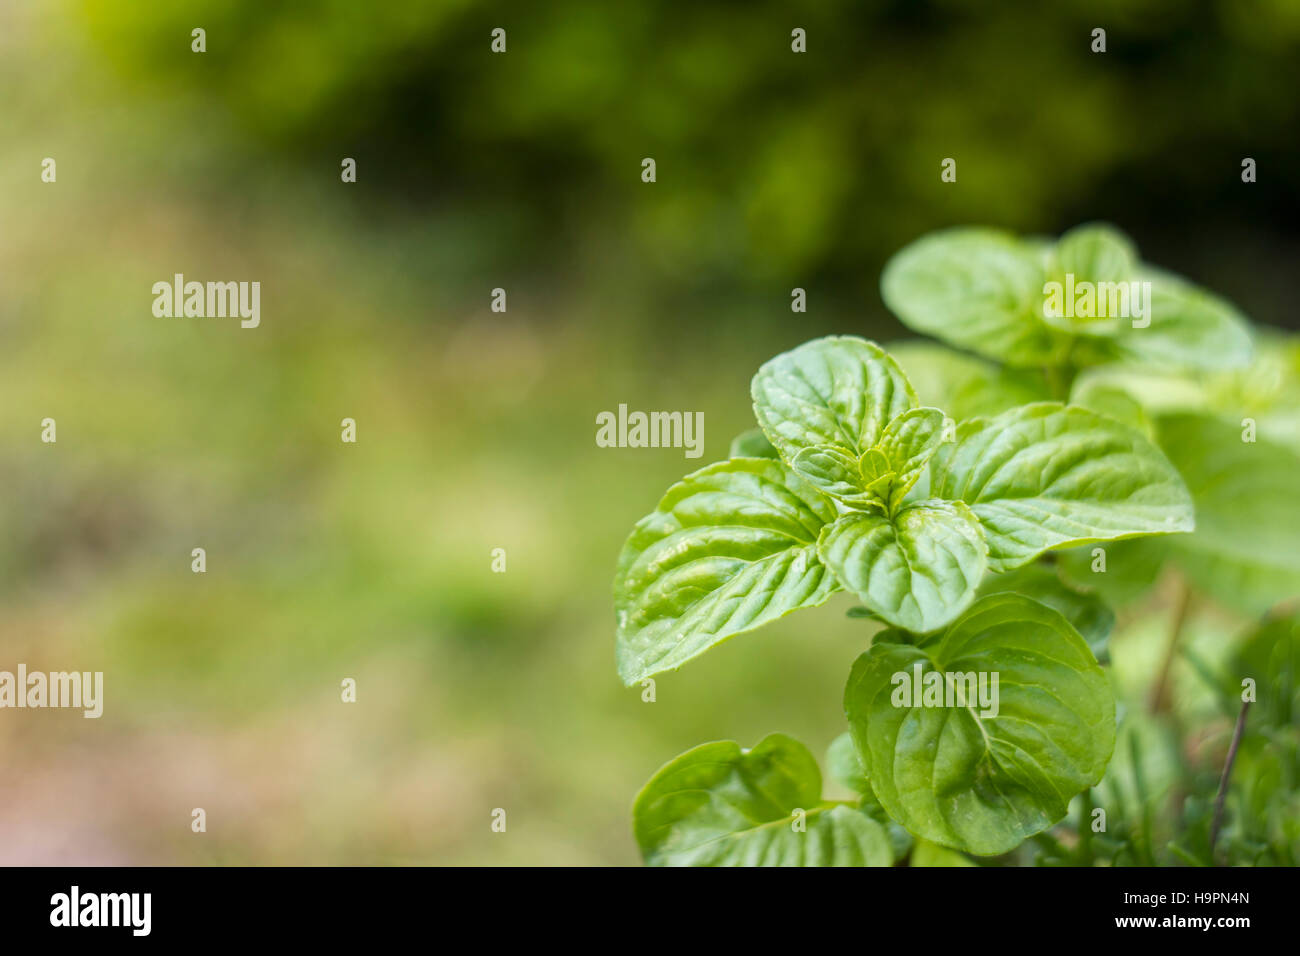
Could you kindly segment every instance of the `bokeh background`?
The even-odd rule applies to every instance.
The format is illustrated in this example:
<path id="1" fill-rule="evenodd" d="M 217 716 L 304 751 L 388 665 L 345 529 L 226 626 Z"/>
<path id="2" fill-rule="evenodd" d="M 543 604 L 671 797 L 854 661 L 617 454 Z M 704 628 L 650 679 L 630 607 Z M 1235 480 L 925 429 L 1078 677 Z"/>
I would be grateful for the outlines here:
<path id="1" fill-rule="evenodd" d="M 1082 221 L 1110 220 L 1136 238 L 1145 258 L 1218 291 L 1259 323 L 1295 327 L 1300 255 L 1300 5 L 1290 0 L 1066 0 L 1005 3 L 831 0 L 797 13 L 780 4 L 570 0 L 511 6 L 469 0 L 144 2 L 3 0 L 0 20 L 0 668 L 104 670 L 106 713 L 96 722 L 70 711 L 0 711 L 0 863 L 257 863 L 634 864 L 628 809 L 637 789 L 663 761 L 700 741 L 790 732 L 818 751 L 844 728 L 839 701 L 845 673 L 866 642 L 848 598 L 728 643 L 660 682 L 652 705 L 614 675 L 611 574 L 624 534 L 677 476 L 725 455 L 731 436 L 749 426 L 748 378 L 772 354 L 829 331 L 892 340 L 905 334 L 879 302 L 879 271 L 890 253 L 935 227 L 978 223 L 1052 235 Z M 153 317 L 151 285 L 179 271 L 196 280 L 260 280 L 263 324 Z M 706 454 L 596 448 L 595 415 L 618 407 L 703 411 Z M 1117 671 L 1149 672 L 1162 638 L 1158 623 L 1114 644 Z M 1212 657 L 1223 623 L 1208 615 L 1193 625 Z M 58 420 L 58 444 L 39 442 L 42 418 Z M 358 444 L 339 442 L 341 418 L 357 420 Z M 489 53 L 492 28 L 507 29 L 508 53 Z M 958 183 L 940 183 L 942 158 L 958 159 Z M 1259 183 L 1240 182 L 1242 157 L 1257 159 Z M 340 183 L 341 158 L 357 159 L 358 183 Z M 207 549 L 208 573 L 190 573 L 191 548 Z M 789 51 L 793 27 L 808 30 L 808 54 Z M 807 289 L 808 313 L 790 313 L 792 287 Z M 358 703 L 340 703 L 342 678 L 358 680 Z M 1088 50 L 1096 26 L 1108 29 L 1108 53 Z M 57 184 L 40 182 L 42 158 L 57 159 Z M 489 311 L 492 288 L 507 289 L 508 312 Z M 207 53 L 190 52 L 192 28 L 207 29 Z M 207 833 L 191 833 L 191 808 L 207 810 Z M 640 182 L 644 156 L 656 158 L 658 182 Z M 506 549 L 507 573 L 491 573 L 491 549 Z M 508 811 L 507 833 L 489 830 L 496 807 Z"/>

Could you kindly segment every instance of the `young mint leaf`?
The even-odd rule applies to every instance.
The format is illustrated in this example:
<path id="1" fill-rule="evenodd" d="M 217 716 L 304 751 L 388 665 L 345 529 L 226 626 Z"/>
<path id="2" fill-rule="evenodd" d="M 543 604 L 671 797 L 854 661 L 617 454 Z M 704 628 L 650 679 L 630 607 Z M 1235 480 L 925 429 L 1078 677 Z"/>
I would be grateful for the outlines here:
<path id="1" fill-rule="evenodd" d="M 904 507 L 891 517 L 879 513 L 857 512 L 846 514 L 823 530 L 817 548 L 822 561 L 870 609 L 895 626 L 920 634 L 946 625 L 970 603 L 986 569 L 986 548 L 978 521 L 964 503 L 928 500 Z"/>
<path id="2" fill-rule="evenodd" d="M 1012 235 L 994 229 L 958 228 L 927 235 L 904 248 L 888 262 L 882 275 L 881 290 L 886 305 L 906 326 L 954 345 L 1018 367 L 1051 364 L 1059 351 L 1058 337 L 1042 319 L 1045 273 L 1042 253 Z"/>
<path id="3" fill-rule="evenodd" d="M 861 484 L 869 501 L 880 510 L 887 511 L 890 507 L 890 490 L 897 477 L 892 465 L 885 453 L 878 447 L 873 447 L 864 453 L 858 463 Z"/>
<path id="4" fill-rule="evenodd" d="M 878 499 L 869 492 L 860 472 L 858 458 L 836 446 L 826 445 L 803 449 L 796 454 L 792 462 L 792 468 L 802 478 L 822 492 L 853 507 L 864 507 Z"/>
<path id="5" fill-rule="evenodd" d="M 733 438 L 729 450 L 728 458 L 750 457 L 755 458 L 770 458 L 774 459 L 779 457 L 760 428 L 751 428 Z"/>
<path id="6" fill-rule="evenodd" d="M 765 434 L 786 462 L 792 463 L 802 449 L 830 446 L 856 459 L 877 442 L 888 422 L 917 403 L 912 388 L 894 361 L 877 345 L 855 337 L 828 337 L 806 343 L 765 363 L 753 378 L 751 389 L 756 417 Z"/>
<path id="7" fill-rule="evenodd" d="M 802 744 L 783 734 L 771 734 L 748 752 L 732 741 L 710 742 L 684 753 L 660 769 L 637 796 L 633 809 L 634 833 L 646 863 L 653 866 L 890 866 L 893 857 L 886 827 L 856 807 L 823 802 L 821 776 L 814 757 Z"/>
<path id="8" fill-rule="evenodd" d="M 1135 429 L 1085 408 L 1040 402 L 1009 411 L 992 419 L 962 424 L 956 443 L 942 446 L 932 463 L 931 495 L 966 502 L 979 520 L 989 547 L 989 568 L 1001 572 L 1023 565 L 1047 549 L 1141 535 L 1190 531 L 1194 527 L 1192 501 L 1182 479 L 1161 451 Z"/>
<path id="9" fill-rule="evenodd" d="M 738 458 L 708 466 L 671 487 L 653 513 L 638 521 L 620 555 L 615 583 L 619 674 L 630 685 L 654 673 L 677 667 L 726 638 L 758 627 L 798 608 L 819 605 L 839 586 L 817 557 L 816 543 L 822 527 L 836 517 L 832 503 L 808 487 L 778 460 Z"/>
<path id="10" fill-rule="evenodd" d="M 904 413 L 889 423 L 876 446 L 877 450 L 894 474 L 888 493 L 888 511 L 897 509 L 906 495 L 917 482 L 941 443 L 945 416 L 938 408 L 915 408 Z"/>
<path id="11" fill-rule="evenodd" d="M 1020 595 L 1002 594 L 981 598 L 947 629 L 919 646 L 879 639 L 854 664 L 843 701 L 854 741 L 874 794 L 892 817 L 923 839 L 979 855 L 1001 854 L 1065 817 L 1070 797 L 1101 779 L 1115 742 L 1115 703 L 1107 680 L 1081 636 L 1058 612 Z M 909 688 L 917 665 L 922 675 L 934 671 L 951 676 L 956 706 L 943 706 L 946 700 L 903 700 L 904 683 Z M 969 687 L 958 675 L 984 675 L 986 691 L 998 675 L 996 707 L 968 695 Z"/>

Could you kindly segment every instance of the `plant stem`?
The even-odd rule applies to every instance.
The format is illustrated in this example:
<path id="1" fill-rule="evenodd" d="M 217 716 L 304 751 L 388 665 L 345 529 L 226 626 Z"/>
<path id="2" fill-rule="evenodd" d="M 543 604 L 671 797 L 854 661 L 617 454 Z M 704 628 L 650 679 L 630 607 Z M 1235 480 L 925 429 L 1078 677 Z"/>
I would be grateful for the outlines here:
<path id="1" fill-rule="evenodd" d="M 1149 709 L 1153 714 L 1162 712 L 1167 706 L 1169 693 L 1169 680 L 1173 662 L 1176 656 L 1179 642 L 1188 616 L 1192 596 L 1191 591 L 1185 580 L 1179 577 L 1178 582 L 1178 591 L 1165 654 L 1157 679 L 1150 698 Z"/>
<path id="2" fill-rule="evenodd" d="M 1053 398 L 1063 402 L 1068 401 L 1072 385 L 1077 372 L 1072 363 L 1072 358 L 1076 342 L 1074 336 L 1066 336 L 1059 340 L 1053 350 L 1057 354 L 1043 367 L 1046 383 Z"/>
<path id="3" fill-rule="evenodd" d="M 1049 392 L 1055 400 L 1065 402 L 1068 398 L 1072 376 L 1069 369 L 1062 365 L 1056 364 L 1051 364 L 1044 367 L 1044 373 Z"/>
<path id="4" fill-rule="evenodd" d="M 1032 839 L 1049 854 L 1067 863 L 1073 859 L 1073 852 L 1047 830 L 1034 835 Z"/>
<path id="5" fill-rule="evenodd" d="M 1134 773 L 1134 778 L 1140 813 L 1140 822 L 1142 839 L 1141 844 L 1146 865 L 1155 866 L 1156 862 L 1154 853 L 1155 835 L 1152 815 L 1153 807 L 1145 781 L 1138 741 L 1138 737 L 1136 732 L 1129 737 L 1130 755 Z"/>
<path id="6" fill-rule="evenodd" d="M 1078 830 L 1078 848 L 1080 860 L 1083 865 L 1091 866 L 1094 862 L 1092 843 L 1092 813 L 1094 806 L 1090 787 L 1082 791 L 1080 807 L 1080 820 Z"/>
<path id="7" fill-rule="evenodd" d="M 1224 804 L 1230 776 L 1244 731 L 1247 714 L 1250 704 L 1250 700 L 1244 700 L 1237 719 L 1233 737 L 1226 758 L 1217 794 L 1210 838 L 1210 851 L 1212 859 L 1215 845 L 1221 828 Z"/>

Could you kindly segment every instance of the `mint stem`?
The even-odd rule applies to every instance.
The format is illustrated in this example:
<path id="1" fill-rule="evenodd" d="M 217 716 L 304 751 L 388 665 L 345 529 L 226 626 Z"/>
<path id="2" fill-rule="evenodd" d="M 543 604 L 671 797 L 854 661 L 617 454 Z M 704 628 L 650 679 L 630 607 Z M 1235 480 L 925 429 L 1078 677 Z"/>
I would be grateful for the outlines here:
<path id="1" fill-rule="evenodd" d="M 1168 705 L 1169 681 L 1173 663 L 1188 616 L 1192 594 L 1185 580 L 1180 578 L 1178 582 L 1178 591 L 1165 654 L 1157 680 L 1150 698 L 1149 709 L 1152 713 L 1161 713 Z"/>

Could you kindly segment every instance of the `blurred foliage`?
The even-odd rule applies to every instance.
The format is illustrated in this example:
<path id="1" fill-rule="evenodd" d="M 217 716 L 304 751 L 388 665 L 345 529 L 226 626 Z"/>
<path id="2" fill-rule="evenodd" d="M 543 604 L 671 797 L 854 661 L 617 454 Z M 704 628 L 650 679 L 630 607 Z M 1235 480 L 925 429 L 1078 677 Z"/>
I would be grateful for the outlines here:
<path id="1" fill-rule="evenodd" d="M 504 219 L 495 253 L 513 262 L 571 268 L 594 240 L 615 243 L 621 259 L 647 261 L 663 272 L 645 290 L 659 298 L 721 286 L 729 293 L 770 293 L 775 283 L 817 286 L 849 299 L 872 298 L 883 258 L 922 232 L 953 223 L 995 223 L 1020 231 L 1058 232 L 1075 223 L 1103 217 L 1139 235 L 1154 261 L 1177 261 L 1252 312 L 1283 314 L 1284 294 L 1234 274 L 1233 265 L 1294 252 L 1300 188 L 1283 172 L 1300 164 L 1296 101 L 1277 92 L 1300 85 L 1300 15 L 1288 0 L 1243 6 L 1233 0 L 1059 0 L 1049 7 L 1027 0 L 991 5 L 954 0 L 833 0 L 796 13 L 775 2 L 694 4 L 581 0 L 504 6 L 473 0 L 358 5 L 337 0 L 306 0 L 270 7 L 255 0 L 182 0 L 164 5 L 81 0 L 82 14 L 101 52 L 140 89 L 199 91 L 219 103 L 242 134 L 311 166 L 327 155 L 356 155 L 363 182 L 406 210 L 463 210 Z M 1243 189 L 1239 162 L 1248 154 L 1259 162 L 1259 183 Z M 649 190 L 638 179 L 642 156 L 657 158 L 658 183 Z M 201 24 L 208 32 L 208 54 L 189 53 L 188 32 Z M 939 182 L 940 160 L 958 159 L 958 188 Z M 491 54 L 488 35 L 495 26 L 507 29 L 507 53 Z M 808 53 L 791 53 L 791 29 L 807 30 Z M 1106 54 L 1090 52 L 1094 27 L 1108 29 Z M 1227 237 L 1229 252 L 1204 236 Z"/>

